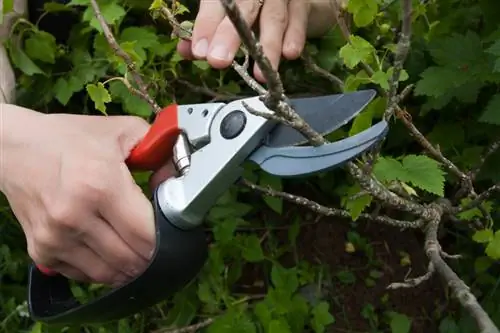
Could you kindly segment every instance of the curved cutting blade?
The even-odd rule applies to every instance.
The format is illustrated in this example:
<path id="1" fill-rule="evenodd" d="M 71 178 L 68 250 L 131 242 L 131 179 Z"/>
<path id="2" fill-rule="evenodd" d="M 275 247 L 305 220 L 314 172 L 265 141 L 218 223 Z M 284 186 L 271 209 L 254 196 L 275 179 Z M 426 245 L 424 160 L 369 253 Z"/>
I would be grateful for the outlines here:
<path id="1" fill-rule="evenodd" d="M 281 177 L 291 177 L 304 176 L 325 171 L 343 164 L 368 150 L 385 137 L 388 131 L 388 123 L 383 120 L 366 130 L 355 135 L 342 140 L 316 147 L 312 146 L 271 147 L 263 146 L 253 153 L 248 159 L 256 163 L 267 173 Z"/>
<path id="2" fill-rule="evenodd" d="M 296 99 L 291 99 L 290 104 L 299 115 L 317 132 L 324 135 L 332 132 L 346 124 L 356 116 L 373 100 L 376 95 L 376 90 L 363 90 L 360 91 L 316 97 L 312 97 Z M 269 147 L 281 147 L 294 146 L 306 143 L 307 139 L 299 132 L 289 126 L 282 124 L 278 124 L 270 133 L 264 144 Z"/>

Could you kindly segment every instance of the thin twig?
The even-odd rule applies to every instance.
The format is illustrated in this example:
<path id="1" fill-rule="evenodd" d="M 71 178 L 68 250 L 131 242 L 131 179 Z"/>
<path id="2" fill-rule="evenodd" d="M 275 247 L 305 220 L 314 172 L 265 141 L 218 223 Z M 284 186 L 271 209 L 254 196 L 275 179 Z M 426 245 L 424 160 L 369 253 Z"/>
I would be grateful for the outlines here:
<path id="1" fill-rule="evenodd" d="M 258 185 L 247 180 L 242 180 L 242 184 L 253 190 L 260 192 L 265 195 L 281 198 L 296 205 L 303 206 L 319 214 L 326 216 L 333 216 L 348 219 L 352 219 L 351 214 L 345 210 L 332 208 L 324 206 L 316 202 L 301 196 L 275 190 L 270 187 L 266 187 Z M 404 229 L 412 228 L 414 229 L 421 228 L 424 224 L 424 220 L 408 221 L 397 220 L 386 216 L 373 216 L 369 214 L 360 214 L 360 218 Z"/>
<path id="2" fill-rule="evenodd" d="M 402 28 L 399 41 L 396 48 L 392 78 L 389 83 L 390 88 L 388 95 L 388 107 L 386 108 L 385 115 L 386 119 L 392 116 L 398 102 L 397 97 L 398 93 L 399 81 L 400 76 L 411 45 L 411 28 L 412 0 L 403 0 L 402 8 Z"/>
<path id="3" fill-rule="evenodd" d="M 129 71 L 137 85 L 140 92 L 139 96 L 145 100 L 152 108 L 155 113 L 161 112 L 161 109 L 157 103 L 151 98 L 147 90 L 147 87 L 136 68 L 136 66 L 134 62 L 128 54 L 120 47 L 113 34 L 111 30 L 107 24 L 98 5 L 96 0 L 90 0 L 94 13 L 103 31 L 105 37 L 109 45 L 116 55 L 123 59 L 126 64 Z"/>
<path id="4" fill-rule="evenodd" d="M 476 179 L 477 175 L 480 171 L 485 163 L 489 157 L 495 153 L 500 147 L 500 139 L 498 139 L 493 142 L 490 145 L 486 150 L 484 154 L 485 155 L 482 155 L 478 164 L 470 173 L 470 176 L 473 181 Z"/>

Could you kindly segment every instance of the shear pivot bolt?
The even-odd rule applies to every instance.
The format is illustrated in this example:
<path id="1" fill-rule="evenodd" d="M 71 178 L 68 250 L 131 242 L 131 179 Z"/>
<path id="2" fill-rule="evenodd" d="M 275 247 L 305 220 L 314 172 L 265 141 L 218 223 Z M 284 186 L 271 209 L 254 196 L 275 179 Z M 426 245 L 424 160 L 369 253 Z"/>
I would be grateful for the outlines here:
<path id="1" fill-rule="evenodd" d="M 247 121 L 245 113 L 239 110 L 233 111 L 226 115 L 223 119 L 220 126 L 220 133 L 222 137 L 229 140 L 234 138 L 238 136 L 244 129 L 246 125 L 246 121 Z"/>

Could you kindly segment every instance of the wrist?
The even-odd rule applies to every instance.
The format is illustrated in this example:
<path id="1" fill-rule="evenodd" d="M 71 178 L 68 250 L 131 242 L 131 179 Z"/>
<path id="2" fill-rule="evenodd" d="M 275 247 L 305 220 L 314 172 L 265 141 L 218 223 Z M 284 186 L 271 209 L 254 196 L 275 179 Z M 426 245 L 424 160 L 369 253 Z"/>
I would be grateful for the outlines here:
<path id="1" fill-rule="evenodd" d="M 24 152 L 30 140 L 30 136 L 34 135 L 37 126 L 40 126 L 39 117 L 43 117 L 43 114 L 21 107 L 11 104 L 0 103 L 0 192 L 5 193 L 9 178 L 16 169 L 16 163 L 22 162 Z"/>

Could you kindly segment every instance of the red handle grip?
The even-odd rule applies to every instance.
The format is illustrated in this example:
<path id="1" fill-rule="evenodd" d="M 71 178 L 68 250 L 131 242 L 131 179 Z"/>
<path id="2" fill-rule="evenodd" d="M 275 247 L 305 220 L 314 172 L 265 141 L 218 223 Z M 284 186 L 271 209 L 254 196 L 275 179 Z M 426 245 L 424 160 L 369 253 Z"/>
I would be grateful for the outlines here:
<path id="1" fill-rule="evenodd" d="M 131 170 L 142 171 L 154 171 L 158 169 L 172 157 L 173 148 L 180 130 L 178 124 L 178 108 L 175 103 L 166 107 L 156 116 L 155 120 L 142 140 L 136 145 L 127 158 L 126 163 Z M 56 276 L 58 273 L 42 265 L 37 265 L 38 270 L 44 274 L 50 276 Z"/>

